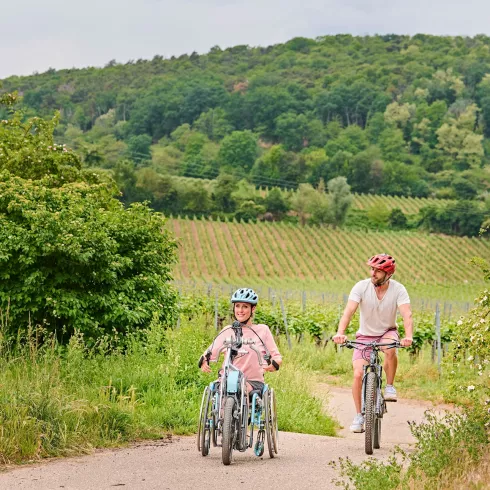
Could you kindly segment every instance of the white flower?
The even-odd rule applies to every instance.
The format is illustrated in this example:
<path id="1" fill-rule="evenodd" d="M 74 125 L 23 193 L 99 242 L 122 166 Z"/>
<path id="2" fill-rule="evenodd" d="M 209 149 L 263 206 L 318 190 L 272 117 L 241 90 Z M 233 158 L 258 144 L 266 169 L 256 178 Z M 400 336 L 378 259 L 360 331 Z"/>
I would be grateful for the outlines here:
<path id="1" fill-rule="evenodd" d="M 457 325 L 459 326 L 463 324 L 463 321 L 462 320 L 458 320 Z"/>
<path id="2" fill-rule="evenodd" d="M 475 358 L 474 357 L 470 355 L 467 359 L 467 361 L 471 361 Z"/>
<path id="3" fill-rule="evenodd" d="M 475 386 L 471 385 L 467 387 L 467 391 L 470 392 L 474 390 L 475 388 Z"/>

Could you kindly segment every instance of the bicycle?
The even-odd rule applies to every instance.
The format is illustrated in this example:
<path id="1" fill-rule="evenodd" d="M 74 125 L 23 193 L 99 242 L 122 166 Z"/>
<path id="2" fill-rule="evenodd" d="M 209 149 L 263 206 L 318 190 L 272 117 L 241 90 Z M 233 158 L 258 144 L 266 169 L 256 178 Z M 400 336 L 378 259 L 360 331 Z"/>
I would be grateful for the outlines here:
<path id="1" fill-rule="evenodd" d="M 200 411 L 197 439 L 197 447 L 203 456 L 208 456 L 211 444 L 215 447 L 222 446 L 222 461 L 225 466 L 231 464 L 233 450 L 245 451 L 253 446 L 255 455 L 259 457 L 264 453 L 266 436 L 269 455 L 272 459 L 278 452 L 278 433 L 276 400 L 274 390 L 265 384 L 261 394 L 258 389 L 247 392 L 246 376 L 232 362 L 240 354 L 247 355 L 248 351 L 241 351 L 242 345 L 247 345 L 257 354 L 259 363 L 263 365 L 264 361 L 270 364 L 270 355 L 264 345 L 267 353 L 263 356 L 255 345 L 255 340 L 242 338 L 241 328 L 234 325 L 232 328 L 235 336 L 225 339 L 215 362 L 220 356 L 221 352 L 225 351 L 225 359 L 220 380 L 211 382 L 206 388 L 203 393 Z M 258 428 L 257 439 L 254 446 L 254 427 Z M 205 356 L 209 364 L 210 356 L 210 351 Z M 221 435 L 221 444 L 217 443 Z M 249 418 L 249 401 L 250 397 L 250 414 Z"/>
<path id="2" fill-rule="evenodd" d="M 362 350 L 362 358 L 370 363 L 363 367 L 362 396 L 361 412 L 365 419 L 365 452 L 369 455 L 373 454 L 373 449 L 379 449 L 381 440 L 381 423 L 383 416 L 387 411 L 386 403 L 382 393 L 382 373 L 383 369 L 380 361 L 379 352 L 384 348 L 389 349 L 402 347 L 399 341 L 386 342 L 382 343 L 375 341 L 370 342 L 356 341 L 346 341 L 342 346 L 353 349 Z M 367 350 L 371 348 L 369 359 L 367 359 Z"/>

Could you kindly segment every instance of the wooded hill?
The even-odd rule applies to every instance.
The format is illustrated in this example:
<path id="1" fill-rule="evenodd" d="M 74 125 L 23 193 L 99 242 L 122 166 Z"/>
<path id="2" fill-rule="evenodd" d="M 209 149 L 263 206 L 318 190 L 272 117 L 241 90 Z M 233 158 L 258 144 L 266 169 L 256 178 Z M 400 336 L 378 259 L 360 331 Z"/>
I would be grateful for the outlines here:
<path id="1" fill-rule="evenodd" d="M 191 54 L 169 59 L 157 55 L 151 60 L 139 60 L 121 64 L 111 60 L 104 68 L 53 70 L 26 77 L 13 77 L 3 80 L 3 91 L 19 90 L 27 115 L 51 115 L 55 109 L 60 111 L 60 122 L 56 134 L 57 142 L 68 144 L 82 154 L 86 165 L 126 171 L 126 178 L 138 180 L 142 167 L 146 172 L 146 181 L 168 174 L 213 178 L 225 172 L 244 177 L 254 184 L 295 188 L 304 181 L 316 187 L 322 178 L 324 182 L 343 175 L 354 192 L 404 196 L 431 197 L 471 200 L 485 197 L 489 184 L 490 138 L 490 38 L 482 35 L 473 37 L 401 36 L 396 35 L 363 37 L 336 35 L 314 39 L 296 38 L 285 43 L 266 47 L 237 46 L 226 49 L 215 47 L 206 55 Z"/>

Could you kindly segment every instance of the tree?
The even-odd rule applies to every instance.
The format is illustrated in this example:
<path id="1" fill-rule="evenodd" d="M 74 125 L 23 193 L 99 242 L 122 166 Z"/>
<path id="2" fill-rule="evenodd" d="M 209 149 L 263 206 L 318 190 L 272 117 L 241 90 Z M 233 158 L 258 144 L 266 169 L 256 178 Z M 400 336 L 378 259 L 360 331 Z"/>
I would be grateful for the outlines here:
<path id="1" fill-rule="evenodd" d="M 250 131 L 246 130 L 244 131 L 234 131 L 223 139 L 218 155 L 218 161 L 222 167 L 242 173 L 248 174 L 252 167 L 257 157 L 258 152 L 257 137 Z"/>
<path id="2" fill-rule="evenodd" d="M 391 210 L 391 211 L 388 217 L 388 223 L 391 228 L 396 229 L 406 229 L 407 225 L 407 218 L 403 212 L 400 208 L 395 208 Z"/>
<path id="3" fill-rule="evenodd" d="M 338 177 L 329 181 L 327 185 L 329 198 L 330 216 L 330 220 L 334 227 L 342 225 L 346 218 L 348 211 L 351 206 L 354 198 L 350 192 L 350 188 L 345 177 Z"/>
<path id="4" fill-rule="evenodd" d="M 462 177 L 456 177 L 451 184 L 452 189 L 453 188 L 458 199 L 465 200 L 470 200 L 475 198 L 478 192 L 476 185 L 470 181 Z"/>
<path id="5" fill-rule="evenodd" d="M 265 209 L 268 212 L 272 213 L 273 216 L 278 217 L 285 213 L 289 210 L 289 206 L 283 196 L 283 193 L 277 188 L 272 188 L 268 193 L 264 201 Z"/>
<path id="6" fill-rule="evenodd" d="M 309 122 L 306 116 L 302 114 L 299 115 L 289 111 L 288 113 L 280 115 L 276 120 L 276 133 L 277 137 L 286 150 L 295 151 L 299 151 L 308 144 L 309 134 Z"/>
<path id="7" fill-rule="evenodd" d="M 378 229 L 384 229 L 389 221 L 390 212 L 388 208 L 383 204 L 376 204 L 368 209 L 367 215 L 370 222 Z"/>
<path id="8" fill-rule="evenodd" d="M 214 108 L 216 109 L 211 109 L 201 114 L 198 119 L 194 122 L 193 127 L 196 130 L 206 135 L 210 140 L 217 141 L 223 138 L 232 131 L 233 128 L 226 118 L 226 112 L 221 108 Z"/>
<path id="9" fill-rule="evenodd" d="M 483 136 L 474 133 L 473 129 L 476 124 L 476 115 L 479 108 L 474 104 L 472 104 L 456 118 L 451 118 L 437 130 L 438 141 L 438 145 L 443 151 L 462 165 L 463 169 L 479 166 L 484 154 L 482 144 Z"/>
<path id="10" fill-rule="evenodd" d="M 217 179 L 214 188 L 212 195 L 213 199 L 218 210 L 224 211 L 226 213 L 234 212 L 236 208 L 236 201 L 232 193 L 237 189 L 238 185 L 235 177 L 229 174 L 221 173 Z"/>
<path id="11" fill-rule="evenodd" d="M 67 149 L 52 145 L 54 121 L 43 122 L 36 118 L 23 120 L 21 115 L 13 110 L 14 96 L 3 95 L 0 101 L 11 110 L 11 118 L 0 125 L 1 164 L 0 181 L 0 309 L 9 312 L 8 334 L 17 335 L 17 330 L 39 325 L 46 331 L 57 335 L 60 341 L 66 341 L 76 329 L 94 341 L 102 335 L 113 335 L 114 331 L 124 334 L 146 327 L 154 316 L 168 324 L 173 320 L 176 295 L 170 284 L 172 265 L 175 259 L 175 242 L 165 228 L 164 218 L 141 203 L 127 209 L 114 197 L 115 187 L 111 181 L 100 179 L 96 173 L 83 171 L 78 157 Z M 24 178 L 24 168 L 28 169 L 29 179 Z"/>
<path id="12" fill-rule="evenodd" d="M 128 146 L 127 151 L 128 157 L 136 162 L 140 162 L 143 160 L 151 160 L 151 155 L 150 148 L 152 141 L 151 137 L 145 134 L 134 136 L 128 139 L 127 144 Z"/>
<path id="13" fill-rule="evenodd" d="M 298 215 L 301 225 L 305 226 L 308 214 L 311 210 L 313 204 L 315 200 L 315 196 L 316 190 L 309 184 L 300 184 L 298 190 L 294 194 L 291 200 L 291 207 Z"/>

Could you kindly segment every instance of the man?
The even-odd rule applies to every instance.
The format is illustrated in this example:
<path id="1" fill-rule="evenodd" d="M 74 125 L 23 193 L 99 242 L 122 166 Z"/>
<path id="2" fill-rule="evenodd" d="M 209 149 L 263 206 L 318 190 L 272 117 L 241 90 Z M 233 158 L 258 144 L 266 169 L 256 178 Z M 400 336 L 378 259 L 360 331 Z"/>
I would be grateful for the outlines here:
<path id="1" fill-rule="evenodd" d="M 337 334 L 333 337 L 334 343 L 343 344 L 347 339 L 345 332 L 356 310 L 360 306 L 360 327 L 356 335 L 356 340 L 369 342 L 370 341 L 389 342 L 393 340 L 399 340 L 399 336 L 396 321 L 397 308 L 402 317 L 405 330 L 405 337 L 400 341 L 401 345 L 407 347 L 412 344 L 413 324 L 409 297 L 406 288 L 401 284 L 391 278 L 396 268 L 395 260 L 392 256 L 385 254 L 377 254 L 370 258 L 367 263 L 370 268 L 370 278 L 358 282 L 352 289 L 342 317 L 339 323 Z M 361 412 L 361 396 L 363 372 L 363 366 L 369 363 L 362 358 L 362 351 L 354 349 L 353 356 L 353 363 L 354 377 L 352 390 L 356 411 L 356 415 L 350 428 L 351 432 L 363 432 L 364 426 L 364 418 Z M 393 385 L 397 367 L 397 360 L 396 349 L 386 349 L 384 353 L 384 368 L 387 380 L 384 396 L 386 401 L 396 402 L 397 398 L 396 391 Z"/>

